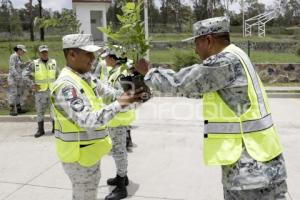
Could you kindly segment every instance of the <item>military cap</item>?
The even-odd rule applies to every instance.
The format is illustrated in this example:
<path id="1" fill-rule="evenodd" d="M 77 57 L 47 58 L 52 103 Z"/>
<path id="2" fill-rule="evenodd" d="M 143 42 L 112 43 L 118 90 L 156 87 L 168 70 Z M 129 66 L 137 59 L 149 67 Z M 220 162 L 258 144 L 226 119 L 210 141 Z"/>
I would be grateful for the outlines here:
<path id="1" fill-rule="evenodd" d="M 229 33 L 229 29 L 230 25 L 229 19 L 226 17 L 214 17 L 216 18 L 211 18 L 199 21 L 193 24 L 193 37 L 188 38 L 183 40 L 184 41 L 188 41 L 196 38 L 200 36 L 218 33 L 225 33 L 225 32 Z"/>
<path id="2" fill-rule="evenodd" d="M 101 55 L 102 58 L 104 58 L 109 55 L 114 55 L 118 58 L 122 58 L 126 57 L 126 51 L 124 47 L 116 45 L 114 45 L 110 46 L 104 47 L 104 50 L 102 54 Z"/>
<path id="3" fill-rule="evenodd" d="M 100 47 L 95 45 L 94 42 L 93 38 L 91 34 L 72 34 L 68 35 L 65 35 L 62 39 L 63 45 L 63 49 L 73 48 L 77 48 L 81 49 L 85 51 L 91 52 L 95 52 L 101 49 L 100 48 Z"/>
<path id="4" fill-rule="evenodd" d="M 48 53 L 49 49 L 47 45 L 42 45 L 40 46 L 39 46 L 38 50 L 39 48 L 39 52 L 47 51 Z"/>
<path id="5" fill-rule="evenodd" d="M 27 52 L 26 47 L 23 45 L 19 44 L 15 47 L 22 50 L 25 52 Z"/>

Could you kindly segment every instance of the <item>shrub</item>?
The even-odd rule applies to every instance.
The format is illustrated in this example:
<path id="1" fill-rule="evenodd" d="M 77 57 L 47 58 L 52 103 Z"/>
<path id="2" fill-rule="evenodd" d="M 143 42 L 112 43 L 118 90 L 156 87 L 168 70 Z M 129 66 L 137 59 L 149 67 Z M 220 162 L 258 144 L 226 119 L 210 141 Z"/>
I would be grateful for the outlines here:
<path id="1" fill-rule="evenodd" d="M 172 56 L 174 59 L 173 65 L 173 69 L 176 71 L 178 71 L 182 68 L 185 67 L 190 66 L 196 63 L 200 63 L 202 61 L 197 57 L 199 56 L 195 54 L 194 50 L 190 49 L 184 50 L 172 49 Z"/>

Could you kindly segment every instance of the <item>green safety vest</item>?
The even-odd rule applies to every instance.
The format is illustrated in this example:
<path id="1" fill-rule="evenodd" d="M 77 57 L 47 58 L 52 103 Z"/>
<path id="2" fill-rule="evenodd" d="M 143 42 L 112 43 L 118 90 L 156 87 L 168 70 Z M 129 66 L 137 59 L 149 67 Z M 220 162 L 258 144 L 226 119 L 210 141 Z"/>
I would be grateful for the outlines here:
<path id="1" fill-rule="evenodd" d="M 135 110 L 132 109 L 125 112 L 119 112 L 113 119 L 109 121 L 108 126 L 111 127 L 129 126 L 134 121 L 136 116 L 135 114 Z M 113 86 L 115 86 L 116 82 L 119 81 L 120 76 L 122 75 L 127 76 L 127 67 L 126 65 L 122 65 L 116 69 L 112 69 L 114 68 L 108 66 L 107 68 L 108 74 L 108 82 Z"/>
<path id="2" fill-rule="evenodd" d="M 58 155 L 61 161 L 67 163 L 78 162 L 80 165 L 89 167 L 94 165 L 105 155 L 111 150 L 112 144 L 111 140 L 107 133 L 106 126 L 99 127 L 91 133 L 82 128 L 69 118 L 63 115 L 60 110 L 56 109 L 53 98 L 51 98 L 53 106 L 55 123 L 55 127 L 56 147 Z M 98 98 L 95 94 L 92 86 L 75 73 L 68 68 L 64 68 L 61 73 L 58 79 L 54 84 L 51 94 L 53 93 L 64 84 L 67 82 L 71 84 L 87 97 L 94 112 L 95 112 L 101 109 L 103 104 L 101 98 Z"/>
<path id="3" fill-rule="evenodd" d="M 248 94 L 251 104 L 250 108 L 245 113 L 240 116 L 237 116 L 234 111 L 232 111 L 219 95 L 217 91 L 213 92 L 205 93 L 203 99 L 204 129 L 204 160 L 206 165 L 227 165 L 232 164 L 239 160 L 244 146 L 251 157 L 258 161 L 263 162 L 271 160 L 282 153 L 282 147 L 280 143 L 278 135 L 272 120 L 266 94 L 263 85 L 254 68 L 248 56 L 239 48 L 234 45 L 230 45 L 224 49 L 223 52 L 229 52 L 237 56 L 241 62 L 247 75 L 248 89 Z"/>
<path id="4" fill-rule="evenodd" d="M 57 68 L 56 61 L 53 59 L 49 59 L 47 63 L 46 64 L 39 59 L 35 59 L 37 60 L 34 60 L 35 70 L 34 74 L 35 82 L 39 87 L 40 88 L 39 91 L 45 91 L 49 89 L 51 89 L 53 83 L 56 79 L 56 72 Z"/>

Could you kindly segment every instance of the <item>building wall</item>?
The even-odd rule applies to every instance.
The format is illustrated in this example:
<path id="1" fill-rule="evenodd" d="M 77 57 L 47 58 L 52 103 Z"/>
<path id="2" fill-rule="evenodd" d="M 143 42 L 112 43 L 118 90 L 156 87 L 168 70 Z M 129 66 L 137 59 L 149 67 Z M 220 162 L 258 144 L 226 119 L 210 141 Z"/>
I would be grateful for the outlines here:
<path id="1" fill-rule="evenodd" d="M 103 13 L 103 26 L 106 26 L 107 24 L 106 18 L 106 14 L 110 4 L 108 3 L 78 3 L 74 2 L 73 5 L 73 10 L 76 12 L 77 18 L 80 22 L 81 23 L 80 32 L 86 33 L 87 34 L 91 34 L 91 26 L 90 19 L 91 21 L 90 12 L 91 10 L 100 11 L 104 12 Z M 104 41 L 107 41 L 107 39 L 105 35 L 104 37 Z"/>

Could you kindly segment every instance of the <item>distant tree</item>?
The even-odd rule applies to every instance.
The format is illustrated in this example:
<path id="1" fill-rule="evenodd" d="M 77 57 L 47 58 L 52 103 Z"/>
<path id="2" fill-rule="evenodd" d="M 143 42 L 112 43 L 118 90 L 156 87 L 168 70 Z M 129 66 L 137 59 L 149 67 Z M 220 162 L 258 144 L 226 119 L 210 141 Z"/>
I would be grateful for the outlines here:
<path id="1" fill-rule="evenodd" d="M 28 9 L 29 13 L 29 19 L 31 20 L 29 20 L 30 36 L 30 40 L 33 41 L 34 41 L 34 28 L 33 23 L 34 17 L 33 19 L 32 4 L 32 0 L 29 0 L 29 5 Z"/>
<path id="2" fill-rule="evenodd" d="M 43 15 L 42 10 L 43 12 L 42 4 L 42 0 L 38 0 L 39 8 L 39 18 L 43 18 Z M 40 29 L 40 40 L 43 41 L 44 41 L 44 29 L 42 26 Z"/>
<path id="3" fill-rule="evenodd" d="M 79 20 L 77 20 L 75 12 L 71 9 L 63 9 L 61 15 L 59 16 L 54 17 L 50 18 L 38 18 L 36 21 L 36 26 L 40 28 L 44 28 L 46 29 L 52 27 L 59 28 L 63 28 L 65 32 L 70 33 L 78 33 L 81 24 L 80 24 Z"/>
<path id="4" fill-rule="evenodd" d="M 246 9 L 245 16 L 246 14 L 247 18 L 250 18 L 256 16 L 265 12 L 266 11 L 265 6 L 265 4 L 259 3 L 258 0 L 246 0 L 245 2 Z"/>

